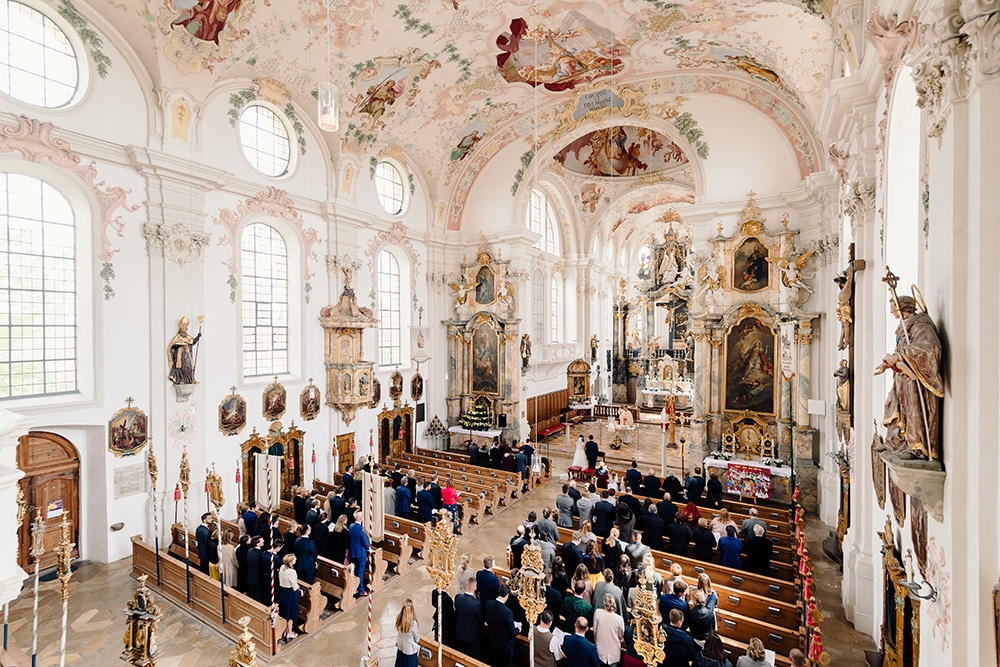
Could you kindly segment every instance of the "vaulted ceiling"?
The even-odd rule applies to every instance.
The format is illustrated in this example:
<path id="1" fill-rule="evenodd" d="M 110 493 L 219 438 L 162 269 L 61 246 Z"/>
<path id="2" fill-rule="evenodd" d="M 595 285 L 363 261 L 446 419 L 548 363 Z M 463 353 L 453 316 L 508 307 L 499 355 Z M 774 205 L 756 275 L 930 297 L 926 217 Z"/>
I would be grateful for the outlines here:
<path id="1" fill-rule="evenodd" d="M 381 143 L 402 149 L 438 199 L 449 202 L 447 227 L 457 229 L 462 214 L 461 189 L 467 192 L 488 161 L 508 148 L 518 156 L 536 146 L 544 168 L 592 180 L 602 192 L 615 186 L 600 180 L 621 177 L 656 182 L 655 173 L 676 172 L 669 180 L 680 185 L 658 195 L 666 200 L 694 200 L 701 176 L 696 165 L 682 176 L 684 165 L 708 157 L 707 121 L 683 105 L 686 98 L 714 96 L 736 102 L 769 121 L 787 139 L 801 178 L 822 167 L 813 127 L 822 94 L 830 79 L 833 49 L 828 0 L 681 0 L 566 1 L 476 0 L 240 0 L 144 0 L 93 0 L 93 6 L 127 39 L 158 86 L 186 90 L 203 99 L 225 82 L 270 78 L 281 83 L 301 109 L 314 113 L 316 83 L 332 80 L 341 88 L 341 131 L 329 138 L 331 150 L 363 157 Z M 628 128 L 615 163 L 595 161 L 587 134 L 611 126 L 601 109 L 632 111 L 615 123 Z M 662 151 L 650 155 L 654 136 Z M 636 203 L 609 202 L 624 210 Z"/>

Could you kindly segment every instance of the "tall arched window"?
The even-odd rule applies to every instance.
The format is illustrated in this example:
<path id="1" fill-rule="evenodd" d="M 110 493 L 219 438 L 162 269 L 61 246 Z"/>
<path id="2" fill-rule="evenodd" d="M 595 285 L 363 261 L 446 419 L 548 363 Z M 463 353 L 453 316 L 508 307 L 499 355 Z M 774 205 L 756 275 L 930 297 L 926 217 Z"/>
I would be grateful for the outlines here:
<path id="1" fill-rule="evenodd" d="M 252 223 L 243 230 L 241 246 L 243 359 L 244 378 L 289 373 L 289 294 L 287 246 L 279 232 L 268 224 Z"/>
<path id="2" fill-rule="evenodd" d="M 58 394 L 77 391 L 76 258 L 74 215 L 70 204 L 64 196 L 44 181 L 23 174 L 0 174 L 0 232 L 6 241 L 0 245 L 0 387 L 0 399 Z"/>
<path id="3" fill-rule="evenodd" d="M 380 366 L 397 365 L 401 363 L 401 284 L 399 263 L 389 250 L 381 250 L 378 256 L 377 284 L 379 328 L 379 362 Z"/>
<path id="4" fill-rule="evenodd" d="M 553 275 L 551 282 L 550 315 L 550 342 L 557 344 L 560 340 L 561 306 L 561 283 L 558 275 Z"/>
<path id="5" fill-rule="evenodd" d="M 544 343 L 544 330 L 545 316 L 544 279 L 541 270 L 536 269 L 532 276 L 532 338 L 534 343 L 539 345 Z"/>
<path id="6" fill-rule="evenodd" d="M 526 225 L 529 230 L 538 234 L 542 237 L 536 242 L 535 247 L 555 255 L 559 255 L 561 251 L 558 230 L 558 225 L 550 203 L 544 193 L 534 188 L 531 193 L 526 221 Z"/>

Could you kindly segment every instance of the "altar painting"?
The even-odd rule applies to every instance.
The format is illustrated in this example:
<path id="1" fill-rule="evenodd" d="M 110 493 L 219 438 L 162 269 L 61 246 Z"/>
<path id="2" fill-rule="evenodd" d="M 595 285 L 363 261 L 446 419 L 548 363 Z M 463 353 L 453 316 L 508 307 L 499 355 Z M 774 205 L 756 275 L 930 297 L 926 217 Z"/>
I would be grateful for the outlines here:
<path id="1" fill-rule="evenodd" d="M 770 266 L 767 260 L 769 253 L 769 248 L 756 237 L 749 237 L 735 251 L 733 257 L 733 278 L 732 285 L 734 289 L 745 292 L 754 292 L 766 289 L 769 285 L 769 270 Z"/>
<path id="2" fill-rule="evenodd" d="M 726 346 L 725 411 L 747 411 L 770 414 L 775 413 L 775 359 L 776 337 L 774 331 L 757 317 L 746 317 L 731 328 L 727 335 Z"/>
<path id="3" fill-rule="evenodd" d="M 498 394 L 499 360 L 499 337 L 491 322 L 486 322 L 476 328 L 473 335 L 472 346 L 472 364 L 473 368 L 472 393 L 479 393 Z"/>
<path id="4" fill-rule="evenodd" d="M 496 297 L 496 279 L 493 270 L 486 266 L 479 268 L 476 279 L 475 295 L 476 303 L 482 305 L 487 305 L 492 304 Z"/>

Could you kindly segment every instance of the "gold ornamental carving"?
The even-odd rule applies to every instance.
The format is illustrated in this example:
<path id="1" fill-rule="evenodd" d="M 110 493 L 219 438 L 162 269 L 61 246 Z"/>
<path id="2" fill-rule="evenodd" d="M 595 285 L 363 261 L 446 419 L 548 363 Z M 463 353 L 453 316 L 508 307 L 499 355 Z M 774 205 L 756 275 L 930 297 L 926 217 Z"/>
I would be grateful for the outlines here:
<path id="1" fill-rule="evenodd" d="M 658 609 L 656 596 L 650 586 L 651 582 L 650 575 L 647 569 L 643 569 L 636 590 L 636 596 L 632 614 L 632 622 L 634 630 L 634 648 L 647 665 L 658 665 L 664 661 L 665 657 L 663 649 L 665 642 L 665 633 L 660 627 L 661 619 Z"/>
<path id="2" fill-rule="evenodd" d="M 70 541 L 72 524 L 69 519 L 69 514 L 64 511 L 60 525 L 60 532 L 61 538 L 57 548 L 58 557 L 57 576 L 60 582 L 61 592 L 61 601 L 66 604 L 69 593 L 68 586 L 72 575 L 71 562 L 72 551 L 76 544 Z"/>
<path id="3" fill-rule="evenodd" d="M 813 341 L 813 334 L 808 334 L 800 333 L 795 335 L 795 343 L 802 345 L 811 345 Z"/>
<path id="4" fill-rule="evenodd" d="M 251 633 L 248 628 L 250 621 L 250 616 L 244 616 L 237 621 L 240 631 L 236 644 L 231 653 L 228 665 L 231 667 L 256 667 L 256 646 Z"/>
<path id="5" fill-rule="evenodd" d="M 138 667 L 153 667 L 157 656 L 160 652 L 156 642 L 156 627 L 161 615 L 146 584 L 147 575 L 140 575 L 137 580 L 140 586 L 134 593 L 126 608 L 126 628 L 123 638 L 124 650 L 120 657 L 129 664 Z"/>
<path id="6" fill-rule="evenodd" d="M 760 303 L 753 301 L 743 304 L 739 309 L 735 318 L 735 321 L 739 321 L 745 318 L 750 317 L 770 319 L 768 315 L 764 310 Z"/>
<path id="7" fill-rule="evenodd" d="M 225 503 L 223 489 L 223 482 L 221 477 L 216 470 L 214 461 L 210 471 L 206 468 L 206 489 L 210 502 L 214 506 L 217 514 Z"/>
<path id="8" fill-rule="evenodd" d="M 190 464 L 187 452 L 186 445 L 182 449 L 182 455 L 180 463 L 179 482 L 184 497 L 187 498 L 190 485 Z"/>
<path id="9" fill-rule="evenodd" d="M 431 532 L 428 554 L 427 572 L 431 577 L 438 591 L 444 591 L 452 581 L 455 573 L 455 558 L 457 551 L 457 538 L 453 533 L 454 524 L 449 512 L 441 511 L 439 519 Z"/>

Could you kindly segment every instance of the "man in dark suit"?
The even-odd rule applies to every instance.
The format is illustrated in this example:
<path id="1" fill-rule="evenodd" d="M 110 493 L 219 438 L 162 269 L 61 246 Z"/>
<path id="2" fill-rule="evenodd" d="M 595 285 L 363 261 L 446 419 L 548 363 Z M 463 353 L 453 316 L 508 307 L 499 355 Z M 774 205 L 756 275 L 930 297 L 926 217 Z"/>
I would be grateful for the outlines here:
<path id="1" fill-rule="evenodd" d="M 344 492 L 342 487 L 338 487 L 338 492 L 328 498 L 329 508 L 328 512 L 331 524 L 335 525 L 340 516 L 346 513 L 346 503 L 343 494 Z"/>
<path id="2" fill-rule="evenodd" d="M 653 498 L 658 496 L 661 483 L 660 478 L 656 476 L 653 469 L 649 469 L 646 476 L 643 479 L 643 486 L 642 495 Z"/>
<path id="3" fill-rule="evenodd" d="M 469 577 L 464 591 L 457 595 L 454 602 L 456 615 L 456 649 L 465 654 L 477 660 L 481 658 L 481 646 L 480 642 L 481 630 L 481 605 L 479 600 L 475 597 L 476 585 L 475 579 Z"/>
<path id="4" fill-rule="evenodd" d="M 353 465 L 349 465 L 345 471 L 341 482 L 344 488 L 342 496 L 345 503 L 353 498 L 354 488 L 354 473 L 355 469 Z"/>
<path id="5" fill-rule="evenodd" d="M 305 522 L 305 516 L 308 509 L 307 500 L 308 502 L 308 490 L 304 487 L 296 487 L 293 497 L 293 517 L 296 522 L 300 524 Z"/>
<path id="6" fill-rule="evenodd" d="M 498 595 L 501 584 L 498 577 L 493 573 L 492 569 L 494 561 L 492 556 L 486 556 L 483 560 L 483 569 L 478 571 L 475 578 L 481 606 L 484 606 L 487 601 L 495 599 Z"/>
<path id="7" fill-rule="evenodd" d="M 216 521 L 214 513 L 208 512 L 201 515 L 201 523 L 197 528 L 195 534 L 197 545 L 197 553 L 199 560 L 199 570 L 206 574 L 209 574 L 209 562 L 218 562 L 218 543 L 212 539 L 213 527 Z"/>
<path id="8" fill-rule="evenodd" d="M 592 510 L 592 525 L 594 533 L 599 536 L 606 538 L 610 533 L 610 529 L 614 525 L 615 513 L 615 505 L 608 501 L 609 494 L 607 489 L 601 491 L 601 499 L 594 506 Z"/>
<path id="9" fill-rule="evenodd" d="M 507 584 L 501 584 L 496 599 L 487 600 L 483 613 L 484 629 L 487 649 L 492 657 L 488 663 L 493 667 L 511 667 L 513 659 L 515 638 L 520 628 L 514 623 L 513 614 L 506 604 L 510 592 Z"/>
<path id="10" fill-rule="evenodd" d="M 574 531 L 570 542 L 564 543 L 561 550 L 561 555 L 564 563 L 566 575 L 571 577 L 577 566 L 582 562 L 583 556 L 580 546 L 582 539 L 582 534 L 578 531 Z"/>
<path id="11" fill-rule="evenodd" d="M 672 498 L 676 498 L 681 499 L 683 496 L 683 487 L 679 479 L 675 476 L 673 472 L 671 471 L 663 482 L 662 487 L 661 487 L 665 492 L 670 493 Z"/>
<path id="12" fill-rule="evenodd" d="M 640 517 L 639 524 L 642 534 L 642 542 L 648 546 L 653 550 L 663 551 L 663 535 L 664 525 L 663 520 L 659 517 L 656 505 L 650 505 L 646 513 Z"/>
<path id="13" fill-rule="evenodd" d="M 585 453 L 588 464 L 588 468 L 592 469 L 596 469 L 597 462 L 599 454 L 599 449 L 598 444 L 594 439 L 594 435 L 589 435 L 586 443 L 585 444 Z"/>
<path id="14" fill-rule="evenodd" d="M 626 471 L 625 476 L 627 486 L 635 492 L 639 492 L 642 482 L 642 475 L 637 466 L 638 466 L 637 461 L 633 460 L 630 468 Z"/>
<path id="15" fill-rule="evenodd" d="M 438 475 L 436 473 L 431 477 L 429 490 L 433 498 L 433 507 L 436 511 L 442 509 L 443 505 L 442 490 L 438 482 Z"/>
<path id="16" fill-rule="evenodd" d="M 670 541 L 670 553 L 681 556 L 688 556 L 688 544 L 691 540 L 692 536 L 691 532 L 686 525 L 676 520 L 666 526 L 666 535 Z"/>
<path id="17" fill-rule="evenodd" d="M 431 490 L 431 482 L 425 482 L 422 489 L 416 493 L 417 514 L 417 518 L 420 523 L 426 523 L 433 520 L 433 513 L 435 505 L 433 494 Z"/>
<path id="18" fill-rule="evenodd" d="M 359 580 L 357 596 L 361 596 L 366 595 L 365 586 L 365 571 L 371 545 L 369 537 L 363 528 L 361 512 L 355 513 L 355 522 L 350 526 L 349 531 L 350 543 L 349 552 L 350 560 L 354 564 L 356 574 Z"/>
<path id="19" fill-rule="evenodd" d="M 319 553 L 315 542 L 312 538 L 312 527 L 307 523 L 300 527 L 300 535 L 294 545 L 296 560 L 295 567 L 299 578 L 308 584 L 315 584 L 316 570 L 316 559 Z"/>
<path id="20" fill-rule="evenodd" d="M 566 659 L 566 664 L 575 667 L 600 667 L 600 660 L 595 645 L 586 639 L 585 635 L 589 627 L 587 619 L 581 616 L 576 619 L 574 625 L 574 634 L 569 634 L 564 637 L 561 650 Z"/>
<path id="21" fill-rule="evenodd" d="M 663 648 L 665 659 L 661 664 L 673 667 L 688 667 L 696 658 L 696 650 L 693 640 L 682 628 L 684 621 L 684 613 L 677 609 L 671 609 L 668 618 L 668 623 L 664 629 L 665 635 L 665 642 Z"/>
<path id="22" fill-rule="evenodd" d="M 516 526 L 516 535 L 511 539 L 509 544 L 511 552 L 513 568 L 520 568 L 522 563 L 522 557 L 525 547 L 529 544 L 525 536 L 525 529 L 523 525 Z"/>
<path id="23" fill-rule="evenodd" d="M 247 573 L 246 577 L 247 583 L 247 592 L 250 597 L 255 600 L 259 599 L 260 565 L 264 538 L 259 536 L 253 536 L 250 541 L 250 547 L 247 553 Z"/>
<path id="24" fill-rule="evenodd" d="M 283 547 L 283 541 L 279 539 L 273 541 L 269 550 L 263 551 L 260 558 L 258 592 L 258 601 L 265 605 L 275 604 L 278 593 L 278 579 L 282 560 L 280 553 Z M 272 581 L 275 586 L 272 588 Z"/>
<path id="25" fill-rule="evenodd" d="M 685 488 L 686 498 L 688 502 L 700 503 L 705 486 L 705 479 L 702 475 L 702 468 L 696 467 L 693 475 L 687 478 L 685 482 Z"/>
<path id="26" fill-rule="evenodd" d="M 307 511 L 306 511 L 304 523 L 313 528 L 318 521 L 320 508 L 318 499 L 313 498 L 307 498 L 306 503 Z"/>
<path id="27" fill-rule="evenodd" d="M 770 564 L 772 556 L 772 541 L 764 535 L 764 527 L 758 524 L 752 526 L 753 536 L 744 542 L 743 551 L 748 556 L 744 566 L 747 571 L 766 576 L 770 576 Z"/>
<path id="28" fill-rule="evenodd" d="M 657 513 L 664 523 L 666 525 L 674 521 L 674 518 L 678 510 L 676 506 L 672 501 L 672 495 L 668 492 L 663 493 L 663 500 L 657 503 Z"/>
<path id="29" fill-rule="evenodd" d="M 396 489 L 396 516 L 409 519 L 413 497 L 408 486 L 408 478 L 404 476 L 401 483 Z"/>

